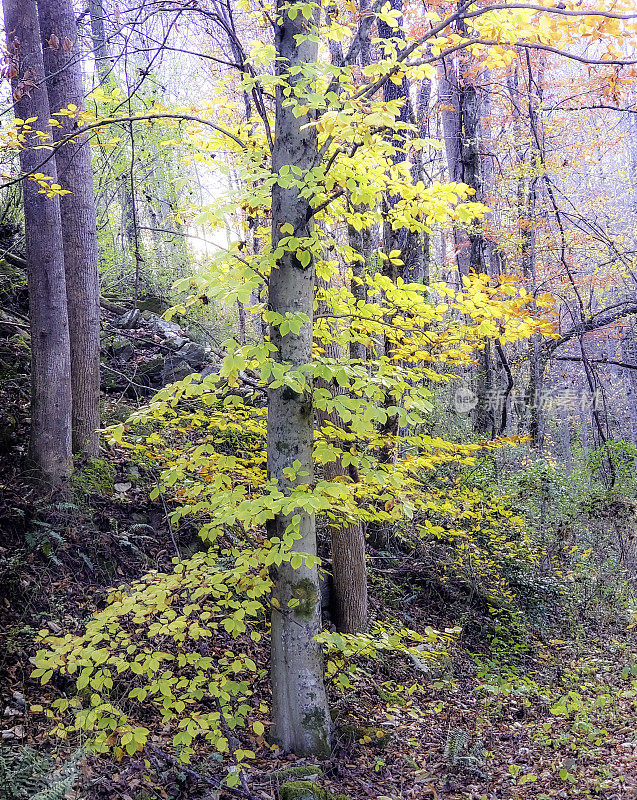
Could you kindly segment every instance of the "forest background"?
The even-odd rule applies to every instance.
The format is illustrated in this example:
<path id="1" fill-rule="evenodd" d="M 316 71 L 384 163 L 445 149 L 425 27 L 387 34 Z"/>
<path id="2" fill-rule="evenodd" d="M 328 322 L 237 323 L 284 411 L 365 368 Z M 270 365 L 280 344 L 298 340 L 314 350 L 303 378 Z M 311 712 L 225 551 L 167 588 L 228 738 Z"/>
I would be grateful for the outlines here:
<path id="1" fill-rule="evenodd" d="M 3 73 L 0 335 L 3 533 L 0 556 L 5 648 L 2 664 L 5 704 L 0 783 L 6 798 L 110 795 L 325 798 L 344 791 L 351 797 L 633 797 L 637 771 L 635 646 L 637 391 L 635 260 L 637 14 L 630 3 L 414 3 L 336 4 L 199 0 L 118 4 L 106 0 L 3 0 L 6 46 Z"/>

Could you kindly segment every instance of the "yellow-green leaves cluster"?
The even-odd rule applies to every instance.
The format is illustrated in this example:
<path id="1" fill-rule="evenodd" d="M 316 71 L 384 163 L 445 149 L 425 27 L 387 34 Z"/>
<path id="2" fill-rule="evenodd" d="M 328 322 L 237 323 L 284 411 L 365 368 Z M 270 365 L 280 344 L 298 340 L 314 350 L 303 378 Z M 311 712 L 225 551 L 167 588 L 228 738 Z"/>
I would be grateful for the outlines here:
<path id="1" fill-rule="evenodd" d="M 119 757 L 142 750 L 152 729 L 157 731 L 162 723 L 169 732 L 182 760 L 188 761 L 198 741 L 206 742 L 220 753 L 229 752 L 228 731 L 244 728 L 257 709 L 251 699 L 253 682 L 264 675 L 256 648 L 263 629 L 264 604 L 271 588 L 267 570 L 255 568 L 250 557 L 228 550 L 221 553 L 198 553 L 189 560 L 176 563 L 172 573 L 150 573 L 130 588 L 122 587 L 112 592 L 104 610 L 93 615 L 83 634 L 53 637 L 43 632 L 43 649 L 37 653 L 34 675 L 47 684 L 55 670 L 75 678 L 78 697 L 71 701 L 64 699 L 53 704 L 60 712 L 75 711 L 70 723 L 60 722 L 55 731 L 64 737 L 76 729 L 89 732 L 91 746 L 100 753 L 112 748 Z M 237 760 L 249 757 L 252 751 L 245 749 L 234 753 Z M 232 642 L 242 636 L 240 648 Z"/>

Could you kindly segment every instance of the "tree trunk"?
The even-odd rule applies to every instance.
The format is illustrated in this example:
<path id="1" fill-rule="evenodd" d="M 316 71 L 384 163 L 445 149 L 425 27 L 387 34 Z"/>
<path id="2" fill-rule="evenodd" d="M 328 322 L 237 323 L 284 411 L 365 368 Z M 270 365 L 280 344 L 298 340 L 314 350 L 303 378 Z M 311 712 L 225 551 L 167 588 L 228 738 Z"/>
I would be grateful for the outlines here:
<path id="1" fill-rule="evenodd" d="M 571 444 L 570 422 L 568 409 L 561 407 L 558 413 L 558 435 L 562 460 L 564 465 L 565 471 L 568 476 L 572 475 L 573 469 L 573 464 Z"/>
<path id="2" fill-rule="evenodd" d="M 368 602 L 365 531 L 362 521 L 347 522 L 343 521 L 329 522 L 332 562 L 333 600 L 332 604 L 334 624 L 340 633 L 358 633 L 366 627 Z M 336 481 L 345 477 L 357 482 L 359 478 L 356 470 L 342 466 L 341 459 L 323 465 L 323 477 L 329 481 Z M 329 438 L 329 425 L 341 430 L 345 427 L 337 412 L 317 411 L 317 430 L 326 428 L 325 433 Z M 338 360 L 343 358 L 342 348 L 335 342 L 328 342 L 325 346 L 326 356 L 331 359 Z M 330 391 L 333 396 L 348 392 L 345 388 L 318 378 L 316 386 Z M 319 313 L 328 313 L 327 303 L 318 302 Z M 335 320 L 332 325 L 333 329 L 338 324 Z M 330 284 L 323 284 L 327 289 Z"/>
<path id="3" fill-rule="evenodd" d="M 449 62 L 443 62 L 439 79 L 439 93 L 449 180 L 463 183 L 476 190 L 472 200 L 482 201 L 484 193 L 483 174 L 480 152 L 481 120 L 481 98 L 474 79 L 471 75 L 469 56 L 460 53 Z M 487 340 L 484 347 L 476 352 L 477 362 L 472 377 L 477 402 L 472 415 L 473 428 L 477 433 L 495 435 L 497 424 L 493 404 L 496 381 L 490 344 Z M 460 286 L 460 277 L 473 273 L 484 273 L 487 269 L 484 237 L 479 225 L 475 223 L 469 231 L 455 224 L 453 232 Z"/>
<path id="4" fill-rule="evenodd" d="M 406 282 L 417 281 L 422 282 L 424 274 L 423 257 L 423 233 L 415 232 L 406 227 L 394 229 L 388 218 L 390 212 L 400 198 L 394 195 L 388 195 L 384 201 L 383 249 L 387 254 L 394 250 L 401 250 L 401 259 L 404 263 L 400 270 L 400 275 Z M 412 106 L 409 83 L 405 75 L 399 85 L 387 80 L 383 86 L 383 98 L 386 103 L 399 99 L 404 101 L 401 107 L 399 119 L 401 123 L 416 122 L 416 117 Z M 408 160 L 408 147 L 409 135 L 404 129 L 389 134 L 388 139 L 397 149 L 391 158 L 394 164 Z M 390 0 L 391 9 L 401 14 L 401 26 L 394 32 L 384 21 L 378 20 L 378 31 L 380 37 L 387 39 L 397 36 L 404 38 L 402 27 L 403 0 Z M 399 275 L 398 270 L 393 269 L 386 260 L 384 272 L 395 281 Z M 412 175 L 415 183 L 419 178 L 417 168 L 412 164 Z"/>
<path id="5" fill-rule="evenodd" d="M 276 570 L 274 599 L 279 604 L 273 608 L 271 666 L 273 702 L 274 736 L 283 749 L 301 755 L 328 756 L 330 751 L 331 722 L 323 680 L 323 669 L 320 649 L 314 638 L 320 629 L 320 595 L 317 568 L 304 565 L 295 570 L 287 562 Z M 313 465 L 313 406 L 311 392 L 299 394 L 284 386 L 269 391 L 267 457 L 269 478 L 277 481 L 282 491 L 289 492 L 296 483 L 312 481 Z M 285 252 L 272 271 L 269 282 L 269 307 L 280 314 L 303 312 L 309 319 L 297 335 L 290 333 L 282 337 L 278 325 L 271 325 L 270 338 L 277 349 L 273 357 L 293 368 L 312 362 L 313 308 L 315 276 L 313 261 L 304 268 L 294 252 Z M 284 165 L 296 166 L 305 175 L 313 167 L 317 154 L 317 132 L 314 126 L 305 127 L 311 120 L 307 113 L 296 117 L 281 88 L 277 86 L 273 171 L 278 173 Z M 286 76 L 294 97 L 294 84 L 304 85 L 304 75 L 289 75 L 289 70 L 316 62 L 318 45 L 307 40 L 307 23 L 301 14 L 291 21 L 285 0 L 278 0 L 277 9 L 280 21 L 276 28 L 277 74 Z M 299 187 L 284 188 L 277 184 L 272 189 L 272 238 L 274 248 L 283 236 L 280 229 L 286 222 L 294 227 L 294 235 L 299 238 L 311 234 L 313 224 L 308 199 L 300 196 Z M 317 552 L 314 514 L 300 513 L 298 527 L 300 537 L 293 543 L 293 550 L 313 555 Z M 271 524 L 272 534 L 282 538 L 291 520 L 290 516 L 278 515 Z M 291 480 L 282 471 L 291 468 L 296 460 L 305 474 Z"/>
<path id="6" fill-rule="evenodd" d="M 528 119 L 523 120 L 521 112 L 522 104 L 522 94 L 519 88 L 520 77 L 517 68 L 508 80 L 508 85 L 514 121 L 515 149 L 518 162 L 519 175 L 517 181 L 518 232 L 520 242 L 520 264 L 527 291 L 534 296 L 536 289 L 536 228 L 537 176 L 534 174 L 541 156 L 536 143 L 531 138 L 531 145 L 526 144 L 532 124 L 531 118 L 541 97 L 534 96 L 528 86 Z M 533 447 L 542 452 L 544 437 L 544 415 L 542 405 L 543 381 L 546 362 L 543 354 L 541 336 L 534 334 L 528 343 L 529 373 L 527 396 L 527 421 Z M 537 91 L 541 92 L 542 74 L 537 77 L 536 85 Z"/>
<path id="7" fill-rule="evenodd" d="M 627 401 L 631 440 L 633 444 L 637 446 L 637 371 L 630 369 L 624 369 L 624 378 Z M 635 331 L 632 322 L 628 322 L 625 327 L 621 335 L 621 349 L 622 359 L 625 363 L 632 364 L 637 364 L 637 348 L 635 338 Z"/>
<path id="8" fill-rule="evenodd" d="M 74 452 L 95 456 L 99 453 L 100 400 L 100 323 L 98 257 L 93 179 L 90 148 L 86 136 L 63 145 L 56 153 L 58 180 L 63 188 L 72 192 L 60 198 L 60 202 L 70 337 L 72 393 L 72 446 Z M 50 108 L 54 113 L 72 103 L 80 110 L 83 106 L 84 92 L 82 82 L 80 51 L 75 16 L 71 0 L 39 0 L 38 6 L 47 80 L 46 84 Z M 59 141 L 72 132 L 76 122 L 72 117 L 59 117 L 61 125 L 53 130 L 55 140 Z"/>
<path id="9" fill-rule="evenodd" d="M 112 61 L 110 60 L 106 36 L 105 21 L 105 15 L 102 0 L 90 0 L 88 5 L 91 27 L 91 33 L 93 45 L 93 49 L 99 85 L 102 85 L 110 81 L 114 84 L 114 80 L 111 74 L 113 67 Z"/>
<path id="10" fill-rule="evenodd" d="M 110 55 L 105 24 L 106 14 L 104 7 L 103 0 L 87 0 L 91 26 L 91 35 L 96 68 L 97 84 L 111 90 L 117 88 L 118 84 L 114 70 L 114 62 Z M 143 261 L 139 247 L 139 238 L 138 234 L 136 204 L 132 175 L 132 163 L 129 173 L 120 176 L 121 196 L 122 225 L 121 229 L 122 247 L 133 251 L 135 260 L 135 272 L 134 295 L 137 300 L 139 288 L 139 277 L 140 265 Z M 131 141 L 131 149 L 134 155 L 134 143 L 132 131 L 132 122 L 128 126 L 122 128 L 129 134 Z"/>
<path id="11" fill-rule="evenodd" d="M 42 478 L 53 485 L 61 484 L 71 471 L 71 383 L 69 334 L 59 198 L 47 198 L 35 181 L 24 179 L 23 186 L 32 360 L 31 365 L 32 398 L 31 415 L 31 457 Z M 45 78 L 36 0 L 3 0 L 4 16 L 9 54 L 17 71 L 12 83 L 16 116 L 25 119 L 36 117 L 34 128 L 51 136 L 49 124 L 50 112 L 46 90 L 39 83 Z M 22 173 L 36 173 L 45 170 L 51 184 L 58 182 L 54 157 L 42 166 L 44 155 L 36 135 L 27 133 L 27 142 L 19 154 Z"/>

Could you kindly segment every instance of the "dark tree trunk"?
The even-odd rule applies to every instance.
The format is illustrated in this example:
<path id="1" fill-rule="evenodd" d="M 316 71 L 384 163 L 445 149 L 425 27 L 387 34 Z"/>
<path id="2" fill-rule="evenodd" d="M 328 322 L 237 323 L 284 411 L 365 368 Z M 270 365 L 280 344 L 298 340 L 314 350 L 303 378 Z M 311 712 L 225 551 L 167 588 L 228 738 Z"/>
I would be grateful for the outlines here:
<path id="1" fill-rule="evenodd" d="M 102 0 L 89 0 L 89 12 L 94 55 L 99 83 L 101 85 L 113 79 L 112 74 L 113 64 L 109 57 L 109 53 L 106 35 L 105 18 L 105 14 Z"/>
<path id="2" fill-rule="evenodd" d="M 442 65 L 439 83 L 441 110 L 449 179 L 454 182 L 461 182 L 475 190 L 472 200 L 482 201 L 484 196 L 484 178 L 480 152 L 481 124 L 481 97 L 475 80 L 471 75 L 471 66 L 468 54 L 460 54 Z M 475 388 L 476 403 L 472 416 L 473 429 L 480 434 L 494 435 L 498 428 L 494 403 L 495 397 L 494 391 L 498 383 L 495 373 L 493 356 L 490 343 L 485 341 L 485 346 L 476 352 L 477 364 L 473 370 L 472 381 Z M 461 286 L 460 276 L 487 272 L 486 243 L 479 224 L 474 224 L 468 231 L 460 226 L 454 226 L 454 243 L 459 276 L 457 285 Z"/>
<path id="3" fill-rule="evenodd" d="M 637 370 L 627 369 L 622 371 L 624 372 L 624 377 L 630 432 L 630 438 L 633 444 L 637 445 Z M 625 363 L 632 364 L 637 364 L 637 345 L 633 323 L 632 321 L 626 323 L 625 327 L 621 335 L 621 351 L 622 359 Z"/>
<path id="4" fill-rule="evenodd" d="M 387 254 L 393 250 L 401 250 L 400 258 L 405 264 L 400 268 L 400 276 L 407 281 L 417 281 L 422 282 L 424 274 L 423 259 L 423 233 L 411 231 L 407 228 L 394 229 L 389 220 L 391 210 L 400 197 L 390 195 L 385 200 L 384 206 L 385 218 L 383 228 L 383 249 Z M 408 79 L 404 77 L 399 85 L 387 80 L 383 86 L 383 98 L 386 103 L 399 99 L 403 100 L 399 119 L 400 123 L 410 123 L 416 120 L 410 97 L 410 89 Z M 408 159 L 409 134 L 404 129 L 390 134 L 389 140 L 397 149 L 392 159 L 395 164 Z M 390 38 L 397 35 L 403 37 L 402 26 L 395 32 L 385 22 L 378 20 L 379 35 L 384 38 Z M 403 0 L 389 0 L 392 10 L 397 11 L 402 15 L 403 9 Z M 384 271 L 395 281 L 399 274 L 389 266 L 389 261 Z M 414 181 L 418 180 L 417 167 L 415 163 L 411 165 Z"/>
<path id="5" fill-rule="evenodd" d="M 32 359 L 31 455 L 37 470 L 46 482 L 59 485 L 71 473 L 71 378 L 69 333 L 59 197 L 47 198 L 35 181 L 24 179 L 23 185 Z M 9 54 L 17 70 L 12 85 L 16 116 L 25 119 L 36 117 L 33 128 L 51 136 L 49 103 L 43 81 L 44 71 L 39 24 L 35 0 L 3 0 L 4 16 Z M 27 133 L 27 141 L 20 153 L 20 163 L 23 174 L 45 172 L 51 185 L 58 182 L 54 157 L 42 166 L 43 151 L 36 148 L 39 142 L 35 135 Z"/>
<path id="6" fill-rule="evenodd" d="M 72 390 L 72 443 L 74 452 L 97 456 L 99 449 L 100 411 L 99 407 L 100 323 L 98 260 L 95 205 L 90 146 L 85 136 L 60 147 L 56 154 L 58 180 L 63 188 L 71 191 L 60 199 L 70 338 Z M 46 83 L 50 109 L 55 113 L 72 103 L 81 110 L 84 96 L 76 19 L 71 0 L 39 0 L 38 5 L 47 79 Z M 59 141 L 71 133 L 76 122 L 72 117 L 59 117 L 61 125 L 53 130 L 55 140 Z"/>
<path id="7" fill-rule="evenodd" d="M 332 607 L 334 623 L 338 631 L 344 633 L 357 633 L 365 628 L 367 621 L 368 599 L 365 532 L 362 521 L 347 522 L 337 521 L 329 523 L 329 527 L 332 561 L 333 595 Z M 323 465 L 323 475 L 326 480 L 333 481 L 346 479 L 358 481 L 357 471 L 349 470 L 342 465 L 341 459 Z M 329 428 L 344 429 L 343 422 L 335 410 L 331 412 L 317 410 L 317 429 L 322 430 L 329 439 Z M 325 346 L 326 355 L 329 359 L 340 360 L 343 356 L 342 349 L 336 342 L 328 342 Z M 318 378 L 316 386 L 330 391 L 332 395 L 344 394 L 348 390 Z M 327 303 L 319 302 L 318 309 L 320 313 L 328 313 Z M 338 323 L 333 321 L 334 332 Z M 327 289 L 330 284 L 323 284 Z"/>

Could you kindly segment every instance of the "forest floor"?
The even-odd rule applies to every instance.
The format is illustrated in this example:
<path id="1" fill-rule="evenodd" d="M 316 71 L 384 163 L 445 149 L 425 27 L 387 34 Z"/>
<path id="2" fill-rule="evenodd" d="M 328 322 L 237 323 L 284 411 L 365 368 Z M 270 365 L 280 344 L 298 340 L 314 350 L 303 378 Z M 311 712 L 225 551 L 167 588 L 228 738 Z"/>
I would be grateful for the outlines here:
<path id="1" fill-rule="evenodd" d="M 331 760 L 322 764 L 321 786 L 353 798 L 433 798 L 439 800 L 586 798 L 633 800 L 637 797 L 637 629 L 606 619 L 580 626 L 557 639 L 554 626 L 521 642 L 498 640 L 497 633 L 480 638 L 479 614 L 467 608 L 447 608 L 408 570 L 397 584 L 374 580 L 373 613 L 404 620 L 415 630 L 454 624 L 462 617 L 472 620 L 442 665 L 428 674 L 392 655 L 362 664 L 351 691 L 331 690 L 336 717 L 335 750 Z M 103 604 L 108 586 L 129 582 L 147 570 L 168 568 L 176 545 L 183 551 L 195 546 L 195 531 L 181 530 L 177 543 L 169 530 L 162 505 L 148 501 L 147 487 L 137 487 L 125 459 L 116 460 L 111 493 L 84 494 L 80 511 L 49 500 L 34 506 L 26 486 L 2 480 L 0 504 L 1 622 L 0 690 L 3 746 L 28 745 L 54 752 L 62 759 L 80 742 L 60 742 L 49 737 L 50 722 L 39 710 L 69 688 L 60 682 L 42 687 L 30 675 L 37 631 L 44 628 L 54 633 L 79 631 L 86 618 Z M 226 796 L 164 764 L 128 759 L 116 764 L 105 757 L 84 759 L 74 796 L 94 800 L 147 800 L 151 798 L 222 798 Z M 258 798 L 276 798 L 278 770 L 307 763 L 283 755 L 253 740 L 248 742 L 258 755 L 246 774 L 251 793 Z M 195 769 L 214 775 L 219 764 L 202 753 L 192 761 Z M 257 691 L 267 699 L 267 680 Z M 163 747 L 161 731 L 155 741 Z"/>
<path id="2" fill-rule="evenodd" d="M 321 765 L 320 785 L 330 792 L 345 792 L 351 799 L 416 798 L 439 800 L 514 800 L 558 798 L 637 799 L 637 627 L 627 627 L 625 609 L 606 608 L 598 619 L 581 604 L 560 621 L 558 607 L 546 610 L 546 618 L 528 619 L 523 636 L 511 637 L 465 596 L 451 600 L 411 563 L 402 563 L 400 570 L 372 569 L 372 613 L 378 618 L 400 622 L 417 631 L 461 625 L 464 630 L 445 661 L 428 673 L 394 653 L 360 664 L 351 690 L 330 689 L 335 718 L 334 757 Z M 122 451 L 110 451 L 97 471 L 78 470 L 72 502 L 36 495 L 19 471 L 28 434 L 28 383 L 24 370 L 2 384 L 0 408 L 11 424 L 11 441 L 0 464 L 0 750 L 29 746 L 63 760 L 81 744 L 80 740 L 63 742 L 50 736 L 51 721 L 43 712 L 55 698 L 74 688 L 57 679 L 43 687 L 30 677 L 38 630 L 78 633 L 92 612 L 103 607 L 109 586 L 130 583 L 148 571 L 169 569 L 176 552 L 186 556 L 199 546 L 194 525 L 171 531 L 162 501 L 150 502 L 148 482 Z M 79 778 L 69 798 L 92 800 L 198 800 L 230 797 L 163 762 L 126 759 L 119 763 L 89 755 L 81 761 Z M 283 755 L 254 738 L 247 743 L 257 753 L 245 776 L 252 796 L 265 800 L 276 799 L 280 770 L 306 763 Z M 193 768 L 215 779 L 223 773 L 220 763 L 202 750 L 193 761 Z M 168 750 L 169 735 L 160 729 L 152 732 L 154 743 Z M 267 678 L 255 687 L 259 699 L 267 700 Z M 3 790 L 0 774 L 0 800 L 16 797 Z M 267 668 L 266 639 L 260 666 Z M 7 365 L 19 362 L 8 350 Z"/>

